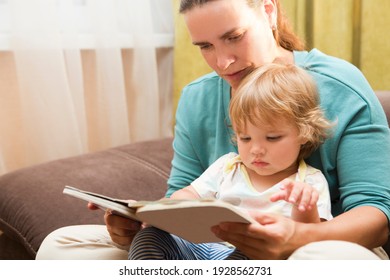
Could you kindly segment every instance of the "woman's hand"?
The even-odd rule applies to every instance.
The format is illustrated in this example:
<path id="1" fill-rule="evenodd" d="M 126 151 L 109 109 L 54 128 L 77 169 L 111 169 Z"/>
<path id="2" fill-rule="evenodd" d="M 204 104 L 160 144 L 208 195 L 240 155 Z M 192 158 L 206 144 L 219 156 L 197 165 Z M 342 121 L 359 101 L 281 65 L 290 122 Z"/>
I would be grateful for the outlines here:
<path id="1" fill-rule="evenodd" d="M 289 218 L 273 214 L 253 212 L 251 215 L 258 223 L 249 224 L 235 223 L 222 223 L 219 225 L 212 228 L 212 229 L 216 236 L 232 244 L 248 257 L 251 259 L 286 259 L 299 247 L 294 245 L 294 237 L 297 223 Z"/>
<path id="2" fill-rule="evenodd" d="M 104 220 L 108 231 L 113 242 L 114 242 L 122 246 L 129 246 L 137 232 L 141 229 L 142 224 L 140 222 L 113 214 L 112 214 L 110 210 L 106 210 L 104 217 Z"/>
<path id="3" fill-rule="evenodd" d="M 129 246 L 137 232 L 141 229 L 142 225 L 140 222 L 113 214 L 110 210 L 106 210 L 104 215 L 104 219 L 106 226 L 112 241 L 122 246 Z M 88 208 L 92 210 L 100 209 L 92 203 L 88 203 Z"/>

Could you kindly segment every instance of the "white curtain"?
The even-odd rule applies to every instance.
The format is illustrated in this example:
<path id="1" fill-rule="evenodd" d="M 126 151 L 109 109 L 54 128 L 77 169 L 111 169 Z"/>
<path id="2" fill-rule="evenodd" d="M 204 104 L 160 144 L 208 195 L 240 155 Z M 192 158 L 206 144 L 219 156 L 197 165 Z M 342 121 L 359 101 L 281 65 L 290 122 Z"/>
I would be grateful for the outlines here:
<path id="1" fill-rule="evenodd" d="M 51 160 L 103 149 L 132 142 L 172 136 L 173 32 L 173 9 L 171 0 L 0 0 L 0 174 L 22 167 Z"/>

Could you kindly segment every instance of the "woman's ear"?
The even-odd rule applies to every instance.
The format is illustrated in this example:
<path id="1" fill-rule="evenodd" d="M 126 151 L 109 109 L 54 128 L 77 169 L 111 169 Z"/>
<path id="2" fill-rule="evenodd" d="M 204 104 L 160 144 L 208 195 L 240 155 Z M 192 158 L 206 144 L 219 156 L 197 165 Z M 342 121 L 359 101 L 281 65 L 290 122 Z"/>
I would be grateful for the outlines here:
<path id="1" fill-rule="evenodd" d="M 263 0 L 264 9 L 269 21 L 270 27 L 272 30 L 276 30 L 277 28 L 277 6 L 275 1 L 278 1 L 276 0 Z"/>

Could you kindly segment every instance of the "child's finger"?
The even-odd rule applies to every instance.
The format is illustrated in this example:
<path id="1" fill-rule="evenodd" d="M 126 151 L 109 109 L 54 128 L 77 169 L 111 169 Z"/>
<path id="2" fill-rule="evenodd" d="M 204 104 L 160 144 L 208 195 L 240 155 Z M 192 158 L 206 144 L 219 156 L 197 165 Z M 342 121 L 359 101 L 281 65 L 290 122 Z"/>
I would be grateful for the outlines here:
<path id="1" fill-rule="evenodd" d="M 270 197 L 270 201 L 273 202 L 275 202 L 281 200 L 287 200 L 288 196 L 288 195 L 287 191 L 283 190 L 280 191 L 274 194 Z"/>
<path id="2" fill-rule="evenodd" d="M 298 202 L 297 200 L 298 208 L 301 211 L 306 211 L 310 205 L 311 208 L 312 194 L 312 193 L 311 189 L 302 187 L 301 195 L 300 197 Z"/>

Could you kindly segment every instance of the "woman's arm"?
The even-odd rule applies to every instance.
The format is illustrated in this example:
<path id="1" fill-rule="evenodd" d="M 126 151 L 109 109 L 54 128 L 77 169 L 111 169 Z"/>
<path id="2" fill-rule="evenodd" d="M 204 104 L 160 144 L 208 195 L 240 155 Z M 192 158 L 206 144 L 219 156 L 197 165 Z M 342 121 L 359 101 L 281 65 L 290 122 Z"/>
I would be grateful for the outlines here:
<path id="1" fill-rule="evenodd" d="M 319 226 L 314 228 L 314 235 L 321 240 L 343 240 L 356 243 L 370 249 L 383 245 L 386 241 L 389 233 L 388 222 L 386 215 L 380 210 L 374 207 L 368 206 L 362 206 L 350 210 L 336 217 L 330 221 L 319 224 Z M 303 232 L 308 231 L 303 227 Z"/>
<path id="2" fill-rule="evenodd" d="M 311 242 L 326 240 L 342 240 L 356 243 L 370 249 L 383 245 L 386 241 L 389 233 L 387 219 L 383 212 L 371 206 L 362 206 L 346 212 L 338 216 L 332 220 L 321 223 L 300 223 L 284 217 L 276 215 L 260 213 L 253 213 L 253 217 L 258 221 L 258 224 L 245 225 L 236 223 L 224 223 L 213 228 L 214 233 L 219 237 L 235 246 L 251 259 L 286 259 L 297 249 Z"/>

